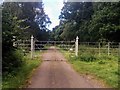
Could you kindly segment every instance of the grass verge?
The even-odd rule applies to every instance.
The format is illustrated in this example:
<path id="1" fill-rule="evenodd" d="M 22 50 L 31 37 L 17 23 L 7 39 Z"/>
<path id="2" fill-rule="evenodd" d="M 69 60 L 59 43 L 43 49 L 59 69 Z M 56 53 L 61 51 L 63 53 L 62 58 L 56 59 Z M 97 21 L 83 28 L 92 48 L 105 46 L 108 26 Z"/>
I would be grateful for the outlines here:
<path id="1" fill-rule="evenodd" d="M 6 89 L 4 90 L 8 90 L 12 88 L 17 88 L 15 89 L 20 88 L 21 88 L 25 87 L 28 82 L 28 78 L 29 79 L 31 75 L 33 70 L 37 68 L 41 63 L 42 61 L 40 59 L 40 53 L 38 50 L 36 53 L 35 51 L 35 55 L 34 59 L 31 60 L 30 58 L 30 54 L 28 54 L 28 55 L 23 58 L 25 59 L 23 59 L 25 63 L 18 69 L 12 73 L 10 73 L 4 74 L 7 76 L 3 76 L 2 86 L 3 90 Z"/>
<path id="2" fill-rule="evenodd" d="M 75 57 L 73 53 L 72 55 L 70 52 L 62 50 L 62 54 L 63 52 L 64 54 L 67 59 L 72 65 L 75 70 L 81 74 L 96 76 L 94 77 L 99 80 L 104 80 L 102 81 L 106 83 L 104 84 L 109 86 L 108 87 L 118 88 L 118 79 L 119 81 L 118 77 L 120 74 L 120 72 L 118 70 L 118 57 L 110 56 L 104 56 L 106 55 L 98 56 L 93 56 L 87 53 L 83 55 L 84 54 L 77 56 L 79 57 Z"/>

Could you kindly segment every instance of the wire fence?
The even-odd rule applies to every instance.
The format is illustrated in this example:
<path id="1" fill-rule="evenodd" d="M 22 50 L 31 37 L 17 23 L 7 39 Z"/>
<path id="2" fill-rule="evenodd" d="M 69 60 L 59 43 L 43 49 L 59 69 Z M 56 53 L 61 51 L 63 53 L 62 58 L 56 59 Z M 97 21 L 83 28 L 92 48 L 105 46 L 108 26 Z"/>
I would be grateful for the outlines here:
<path id="1" fill-rule="evenodd" d="M 101 42 L 103 43 L 99 42 L 79 42 L 78 45 L 78 55 L 86 53 L 94 55 L 109 55 L 107 56 L 111 55 L 118 56 L 120 55 L 120 43 L 118 42 Z M 75 41 L 42 41 L 34 40 L 34 50 L 41 50 L 48 49 L 48 47 L 53 46 L 55 46 L 61 48 L 65 50 L 72 50 L 70 51 L 74 53 L 75 51 Z M 20 41 L 16 41 L 14 44 L 14 46 L 21 48 L 26 52 L 29 52 L 31 49 L 31 40 L 18 40 Z"/>
<path id="2" fill-rule="evenodd" d="M 106 42 L 102 43 L 98 42 L 80 42 L 79 45 L 79 53 L 78 51 L 79 54 L 86 53 L 93 54 L 94 55 L 98 54 L 99 55 L 109 55 L 107 56 L 111 55 L 118 56 L 120 55 L 120 43 L 118 42 Z"/>

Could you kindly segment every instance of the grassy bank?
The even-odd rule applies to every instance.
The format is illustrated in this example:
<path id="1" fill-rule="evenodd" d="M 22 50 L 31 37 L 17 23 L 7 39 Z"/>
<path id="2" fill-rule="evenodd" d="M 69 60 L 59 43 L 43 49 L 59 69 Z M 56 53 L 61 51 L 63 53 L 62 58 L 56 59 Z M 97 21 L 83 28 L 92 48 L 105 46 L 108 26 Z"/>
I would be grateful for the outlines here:
<path id="1" fill-rule="evenodd" d="M 96 79 L 100 79 L 103 80 L 104 83 L 110 87 L 114 87 L 117 88 L 118 86 L 118 77 L 120 74 L 120 72 L 118 70 L 118 57 L 110 56 L 103 55 L 99 56 L 95 55 L 97 56 L 94 55 L 94 56 L 89 53 L 79 55 L 78 57 L 75 57 L 74 54 L 69 53 L 71 52 L 65 51 L 61 51 L 63 52 L 65 56 L 72 65 L 75 70 L 81 74 L 90 75 L 94 76 Z"/>
<path id="2" fill-rule="evenodd" d="M 38 52 L 35 52 L 35 56 L 34 59 L 31 60 L 30 58 L 30 54 L 26 55 L 28 56 L 23 57 L 23 59 L 25 63 L 18 69 L 12 73 L 8 73 L 4 75 L 3 76 L 2 88 L 6 90 L 6 89 L 15 88 L 20 88 L 25 87 L 28 82 L 28 79 L 31 77 L 32 73 L 34 70 L 35 69 L 40 65 L 42 61 L 40 59 L 40 52 L 36 51 Z"/>

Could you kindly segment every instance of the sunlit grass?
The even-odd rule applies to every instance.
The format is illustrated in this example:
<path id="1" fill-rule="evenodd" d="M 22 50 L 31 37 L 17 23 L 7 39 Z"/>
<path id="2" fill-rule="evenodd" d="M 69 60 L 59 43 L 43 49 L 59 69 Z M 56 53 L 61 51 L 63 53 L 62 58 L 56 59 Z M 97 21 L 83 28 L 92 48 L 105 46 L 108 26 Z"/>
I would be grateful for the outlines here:
<path id="1" fill-rule="evenodd" d="M 81 74 L 87 74 L 95 76 L 95 78 L 103 80 L 108 87 L 112 87 L 117 88 L 118 86 L 118 77 L 120 74 L 120 72 L 118 70 L 118 57 L 112 56 L 100 55 L 102 56 L 93 56 L 91 57 L 89 53 L 88 55 L 86 51 L 86 55 L 82 56 L 82 54 L 77 57 L 73 56 L 75 55 L 70 53 L 71 52 L 65 51 L 61 51 L 63 52 L 65 56 L 72 65 L 75 70 Z M 92 62 L 90 58 L 94 59 L 92 60 Z M 94 57 L 95 59 L 92 58 Z"/>

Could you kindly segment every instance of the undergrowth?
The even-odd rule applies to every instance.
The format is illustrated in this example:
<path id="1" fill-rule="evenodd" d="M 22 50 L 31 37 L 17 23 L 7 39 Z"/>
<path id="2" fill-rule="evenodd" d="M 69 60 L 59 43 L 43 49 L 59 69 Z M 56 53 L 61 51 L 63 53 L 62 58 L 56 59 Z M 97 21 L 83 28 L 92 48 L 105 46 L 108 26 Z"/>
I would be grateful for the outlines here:
<path id="1" fill-rule="evenodd" d="M 28 54 L 28 55 L 23 57 L 23 61 L 24 63 L 18 68 L 12 72 L 8 73 L 10 72 L 3 73 L 2 85 L 2 89 L 8 90 L 12 88 L 16 88 L 16 90 L 19 88 L 21 88 L 25 87 L 28 82 L 27 80 L 28 80 L 33 70 L 39 66 L 41 62 L 40 57 L 40 52 L 35 52 L 36 57 L 35 55 L 34 59 L 31 60 L 30 58 L 30 54 Z"/>
<path id="2" fill-rule="evenodd" d="M 118 79 L 119 81 L 118 77 L 120 74 L 120 72 L 118 70 L 118 62 L 119 60 L 117 56 L 115 56 L 109 55 L 111 56 L 105 55 L 95 55 L 91 53 L 88 52 L 79 54 L 77 58 L 74 54 L 75 53 L 69 53 L 71 52 L 67 51 L 62 50 L 62 52 L 63 52 L 65 56 L 72 65 L 75 70 L 81 74 L 89 74 L 94 76 L 99 79 L 103 80 L 105 83 L 106 85 L 107 83 L 108 87 L 112 87 L 117 88 L 118 86 Z"/>

